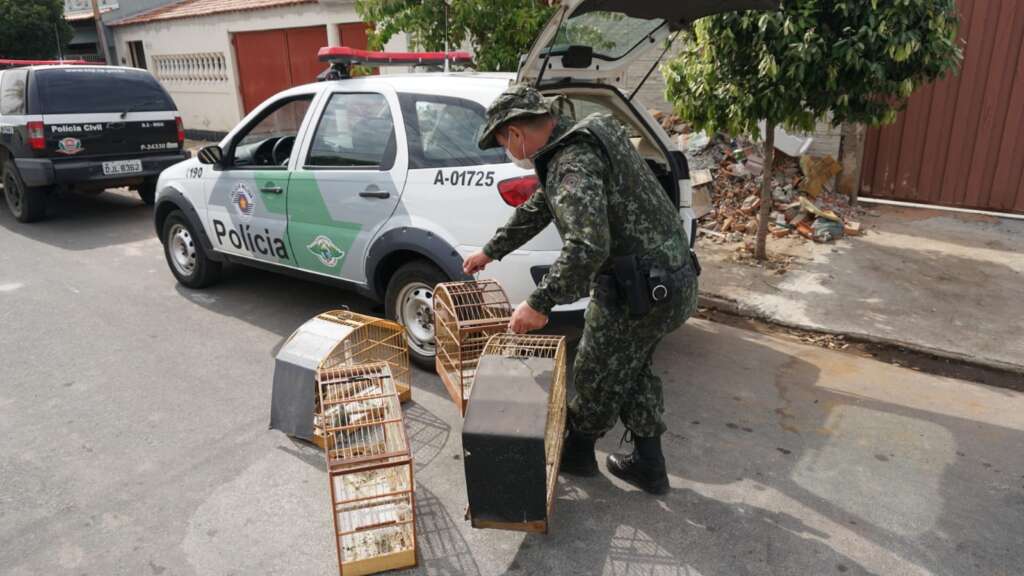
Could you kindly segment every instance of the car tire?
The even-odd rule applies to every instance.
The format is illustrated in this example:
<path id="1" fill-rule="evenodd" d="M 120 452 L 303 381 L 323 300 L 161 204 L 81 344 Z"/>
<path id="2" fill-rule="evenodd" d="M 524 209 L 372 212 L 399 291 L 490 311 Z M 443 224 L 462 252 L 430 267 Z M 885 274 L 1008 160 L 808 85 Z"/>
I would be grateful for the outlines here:
<path id="1" fill-rule="evenodd" d="M 434 321 L 432 303 L 433 290 L 436 285 L 450 279 L 436 266 L 426 260 L 416 260 L 405 264 L 397 270 L 388 282 L 385 299 L 385 308 L 387 317 L 405 326 L 411 359 L 417 365 L 432 372 L 435 368 Z"/>
<path id="2" fill-rule="evenodd" d="M 4 164 L 3 176 L 4 192 L 5 201 L 13 216 L 18 220 L 25 223 L 35 222 L 45 217 L 48 188 L 33 188 L 26 186 L 13 160 L 7 159 Z"/>
<path id="3" fill-rule="evenodd" d="M 150 206 L 154 206 L 157 182 L 155 179 L 146 179 L 139 187 L 137 191 L 138 195 L 145 205 Z"/>
<path id="4" fill-rule="evenodd" d="M 217 282 L 220 278 L 222 267 L 221 263 L 210 259 L 200 241 L 196 232 L 180 210 L 175 210 L 167 216 L 162 229 L 162 237 L 167 263 L 178 282 L 187 287 L 197 289 L 209 286 Z"/>

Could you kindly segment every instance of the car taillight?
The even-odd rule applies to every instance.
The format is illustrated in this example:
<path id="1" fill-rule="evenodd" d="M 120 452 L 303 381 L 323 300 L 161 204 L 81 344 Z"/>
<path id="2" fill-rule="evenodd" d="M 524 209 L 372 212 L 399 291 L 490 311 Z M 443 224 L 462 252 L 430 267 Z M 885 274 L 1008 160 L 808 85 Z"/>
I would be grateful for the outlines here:
<path id="1" fill-rule="evenodd" d="M 28 141 L 32 150 L 45 150 L 46 146 L 45 137 L 45 126 L 43 122 L 39 121 L 27 122 Z"/>
<path id="2" fill-rule="evenodd" d="M 518 207 L 524 203 L 537 191 L 540 186 L 539 179 L 535 176 L 529 176 L 505 180 L 498 183 L 498 190 L 503 200 L 509 205 L 513 207 Z"/>
<path id="3" fill-rule="evenodd" d="M 185 132 L 182 119 L 180 116 L 176 116 L 175 121 L 176 119 L 177 135 L 179 145 L 183 145 L 185 141 Z"/>

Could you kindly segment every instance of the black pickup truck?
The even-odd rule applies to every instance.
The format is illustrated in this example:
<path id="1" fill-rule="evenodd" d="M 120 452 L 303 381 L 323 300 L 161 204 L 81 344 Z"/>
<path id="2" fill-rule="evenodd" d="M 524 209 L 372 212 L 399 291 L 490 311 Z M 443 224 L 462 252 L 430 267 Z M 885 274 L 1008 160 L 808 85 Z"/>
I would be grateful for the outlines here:
<path id="1" fill-rule="evenodd" d="M 0 72 L 0 163 L 6 201 L 15 218 L 26 223 L 45 217 L 47 198 L 54 190 L 97 192 L 107 188 L 127 186 L 137 190 L 143 202 L 153 204 L 157 179 L 163 169 L 185 159 L 183 125 L 173 100 L 155 78 L 145 70 L 109 66 L 46 65 L 7 69 Z"/>

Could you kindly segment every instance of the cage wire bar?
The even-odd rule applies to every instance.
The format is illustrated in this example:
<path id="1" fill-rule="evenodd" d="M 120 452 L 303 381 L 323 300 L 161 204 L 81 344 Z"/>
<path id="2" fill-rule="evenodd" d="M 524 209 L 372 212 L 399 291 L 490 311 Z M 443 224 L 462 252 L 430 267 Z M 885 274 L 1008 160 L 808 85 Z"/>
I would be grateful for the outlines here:
<path id="1" fill-rule="evenodd" d="M 395 381 L 388 362 L 374 362 L 360 365 L 339 365 L 318 370 L 317 376 L 325 454 L 328 472 L 340 576 L 357 576 L 416 566 L 415 496 L 412 458 Z"/>
<path id="2" fill-rule="evenodd" d="M 451 397 L 460 410 L 460 414 L 465 415 L 472 384 L 479 358 L 489 338 L 495 334 L 506 332 L 513 311 L 506 293 L 495 280 L 476 281 L 444 283 L 437 285 L 432 296 L 435 321 L 436 369 Z"/>
<path id="3" fill-rule="evenodd" d="M 549 393 L 544 442 L 546 481 L 546 501 L 547 519 L 541 524 L 530 524 L 517 527 L 513 525 L 496 525 L 490 527 L 546 533 L 557 487 L 557 479 L 566 430 L 567 407 L 566 400 L 567 356 L 565 338 L 561 336 L 531 335 L 501 333 L 491 337 L 486 344 L 480 356 L 499 356 L 507 358 L 535 358 L 552 359 L 554 364 L 554 374 Z"/>

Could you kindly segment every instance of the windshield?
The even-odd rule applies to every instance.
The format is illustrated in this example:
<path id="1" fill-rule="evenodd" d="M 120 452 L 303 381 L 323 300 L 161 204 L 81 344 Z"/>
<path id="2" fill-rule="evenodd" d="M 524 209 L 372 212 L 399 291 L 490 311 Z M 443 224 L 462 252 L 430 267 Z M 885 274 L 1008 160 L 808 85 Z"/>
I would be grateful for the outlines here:
<path id="1" fill-rule="evenodd" d="M 578 12 L 564 22 L 556 35 L 551 47 L 553 53 L 563 52 L 572 45 L 593 47 L 594 56 L 607 60 L 617 60 L 630 52 L 649 35 L 665 24 L 663 19 L 647 19 L 630 17 L 619 12 L 597 11 L 589 11 L 582 14 Z"/>
<path id="2" fill-rule="evenodd" d="M 107 68 L 64 68 L 37 71 L 33 77 L 42 107 L 41 114 L 98 113 L 164 111 L 176 110 L 176 106 L 161 85 L 148 73 L 144 71 L 111 67 Z"/>

